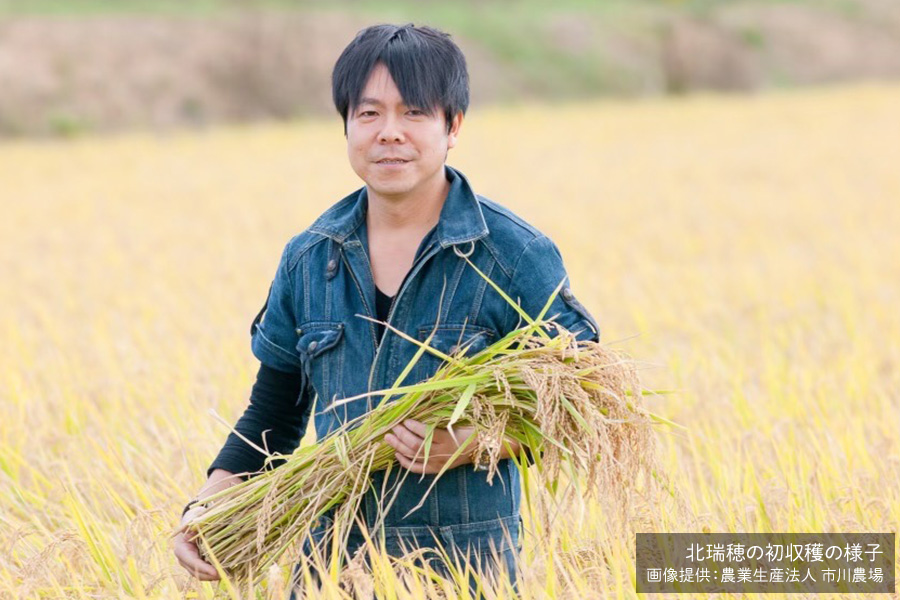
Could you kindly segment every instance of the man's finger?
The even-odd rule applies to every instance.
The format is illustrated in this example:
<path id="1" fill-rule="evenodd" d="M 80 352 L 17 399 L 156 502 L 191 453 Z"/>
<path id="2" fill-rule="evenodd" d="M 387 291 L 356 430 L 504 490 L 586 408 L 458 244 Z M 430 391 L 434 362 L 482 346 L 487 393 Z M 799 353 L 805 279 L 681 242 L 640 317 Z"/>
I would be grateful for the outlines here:
<path id="1" fill-rule="evenodd" d="M 176 554 L 182 566 L 192 573 L 200 573 L 218 579 L 218 574 L 214 566 L 206 562 L 201 558 L 195 545 L 188 543 L 179 544 Z"/>
<path id="2" fill-rule="evenodd" d="M 396 456 L 399 463 L 405 468 L 412 472 L 416 473 L 421 474 L 425 473 L 425 466 L 423 463 L 415 462 L 404 456 L 398 453 Z"/>
<path id="3" fill-rule="evenodd" d="M 207 571 L 179 559 L 179 564 L 195 578 L 201 581 L 210 581 L 217 580 L 219 576 L 211 574 Z"/>
<path id="4" fill-rule="evenodd" d="M 410 459 L 414 459 L 416 452 L 405 444 L 398 438 L 391 434 L 387 434 L 384 439 L 394 447 L 396 455 L 404 455 Z"/>
<path id="5" fill-rule="evenodd" d="M 408 447 L 413 450 L 413 454 L 415 454 L 424 441 L 424 440 L 414 433 L 403 426 L 398 426 L 393 428 L 393 434 Z"/>
<path id="6" fill-rule="evenodd" d="M 423 439 L 427 436 L 427 426 L 423 423 L 412 419 L 408 419 L 404 421 L 404 426 L 410 431 L 419 437 Z"/>
<path id="7" fill-rule="evenodd" d="M 182 541 L 177 543 L 176 550 L 176 554 L 181 560 L 185 560 L 191 564 L 197 564 L 209 573 L 216 573 L 215 568 L 204 560 L 200 554 L 197 546 L 194 542 Z"/>

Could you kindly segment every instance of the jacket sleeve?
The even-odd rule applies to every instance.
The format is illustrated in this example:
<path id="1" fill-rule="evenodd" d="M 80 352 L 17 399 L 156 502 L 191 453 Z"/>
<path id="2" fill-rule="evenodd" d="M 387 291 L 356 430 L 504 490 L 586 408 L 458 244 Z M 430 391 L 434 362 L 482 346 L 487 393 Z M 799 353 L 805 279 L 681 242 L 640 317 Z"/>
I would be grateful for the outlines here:
<path id="1" fill-rule="evenodd" d="M 251 394 L 249 405 L 234 427 L 239 433 L 261 448 L 287 455 L 293 452 L 299 445 L 307 426 L 312 402 L 299 374 L 282 372 L 261 364 Z M 217 467 L 233 473 L 253 473 L 261 471 L 266 457 L 238 436 L 231 432 L 221 450 L 207 471 L 207 478 Z M 270 461 L 268 468 L 273 469 L 284 463 L 283 459 Z"/>
<path id="2" fill-rule="evenodd" d="M 561 254 L 555 243 L 548 237 L 541 235 L 529 241 L 521 254 L 514 269 L 510 287 L 510 295 L 530 317 L 535 318 L 540 314 L 549 299 L 560 283 L 564 282 L 546 314 L 547 318 L 553 317 L 557 323 L 576 334 L 577 339 L 582 341 L 591 340 L 599 343 L 600 335 L 598 323 L 587 309 L 576 299 L 570 285 Z M 512 314 L 509 331 L 526 324 L 511 306 L 509 310 Z M 533 450 L 524 445 L 525 459 L 528 465 L 534 464 Z M 554 328 L 547 332 L 552 336 L 559 334 Z"/>
<path id="3" fill-rule="evenodd" d="M 510 288 L 512 300 L 518 300 L 522 308 L 532 319 L 537 317 L 554 291 L 560 283 L 564 282 L 545 317 L 554 317 L 557 323 L 576 334 L 577 339 L 599 341 L 600 335 L 598 324 L 591 314 L 577 299 L 572 291 L 571 287 L 561 254 L 555 243 L 546 236 L 541 235 L 532 239 L 523 250 L 513 272 Z M 512 316 L 510 330 L 515 329 L 520 318 L 518 313 L 510 306 L 509 311 Z M 555 336 L 555 330 L 547 332 Z M 517 326 L 525 325 L 524 321 Z"/>
<path id="4" fill-rule="evenodd" d="M 299 305 L 299 296 L 295 287 L 290 267 L 290 243 L 285 246 L 265 303 L 251 325 L 251 350 L 261 363 L 280 371 L 291 373 L 302 373 L 302 364 L 296 345 L 298 340 L 297 327 L 298 327 L 295 307 Z"/>

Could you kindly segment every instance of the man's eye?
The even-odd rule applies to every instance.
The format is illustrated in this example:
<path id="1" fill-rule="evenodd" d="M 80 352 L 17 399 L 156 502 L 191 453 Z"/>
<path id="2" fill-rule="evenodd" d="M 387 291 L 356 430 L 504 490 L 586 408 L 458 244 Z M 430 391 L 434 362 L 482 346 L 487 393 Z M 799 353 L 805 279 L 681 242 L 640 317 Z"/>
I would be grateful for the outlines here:
<path id="1" fill-rule="evenodd" d="M 373 111 L 364 111 L 359 113 L 359 116 L 363 117 L 368 116 L 374 116 L 376 113 Z"/>
<path id="2" fill-rule="evenodd" d="M 407 112 L 418 116 L 423 115 L 426 113 L 422 110 L 418 109 L 411 109 Z"/>

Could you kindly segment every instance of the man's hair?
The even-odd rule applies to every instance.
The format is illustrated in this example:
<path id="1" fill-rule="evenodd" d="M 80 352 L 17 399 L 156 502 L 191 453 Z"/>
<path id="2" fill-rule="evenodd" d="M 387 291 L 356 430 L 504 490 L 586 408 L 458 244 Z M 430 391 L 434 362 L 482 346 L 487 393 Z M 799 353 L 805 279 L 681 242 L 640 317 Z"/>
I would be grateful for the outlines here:
<path id="1" fill-rule="evenodd" d="M 465 114 L 469 101 L 469 83 L 465 58 L 461 50 L 450 38 L 449 34 L 427 26 L 415 26 L 409 23 L 401 26 L 385 24 L 371 26 L 360 31 L 338 58 L 332 73 L 332 91 L 334 104 L 343 119 L 345 136 L 347 132 L 348 112 L 358 106 L 364 88 L 373 69 L 379 63 L 385 64 L 406 105 L 416 107 L 430 114 L 438 107 L 444 111 L 448 133 L 453 119 L 458 112 Z"/>

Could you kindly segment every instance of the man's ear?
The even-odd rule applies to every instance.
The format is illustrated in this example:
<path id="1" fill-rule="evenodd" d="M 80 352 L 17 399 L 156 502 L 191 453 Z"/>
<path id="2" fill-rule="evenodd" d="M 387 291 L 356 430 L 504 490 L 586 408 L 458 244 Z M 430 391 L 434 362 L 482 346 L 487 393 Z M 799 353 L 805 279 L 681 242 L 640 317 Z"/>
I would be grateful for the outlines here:
<path id="1" fill-rule="evenodd" d="M 457 139 L 463 120 L 463 114 L 461 111 L 456 114 L 451 122 L 450 128 L 448 134 L 448 148 L 452 148 L 456 146 Z"/>

